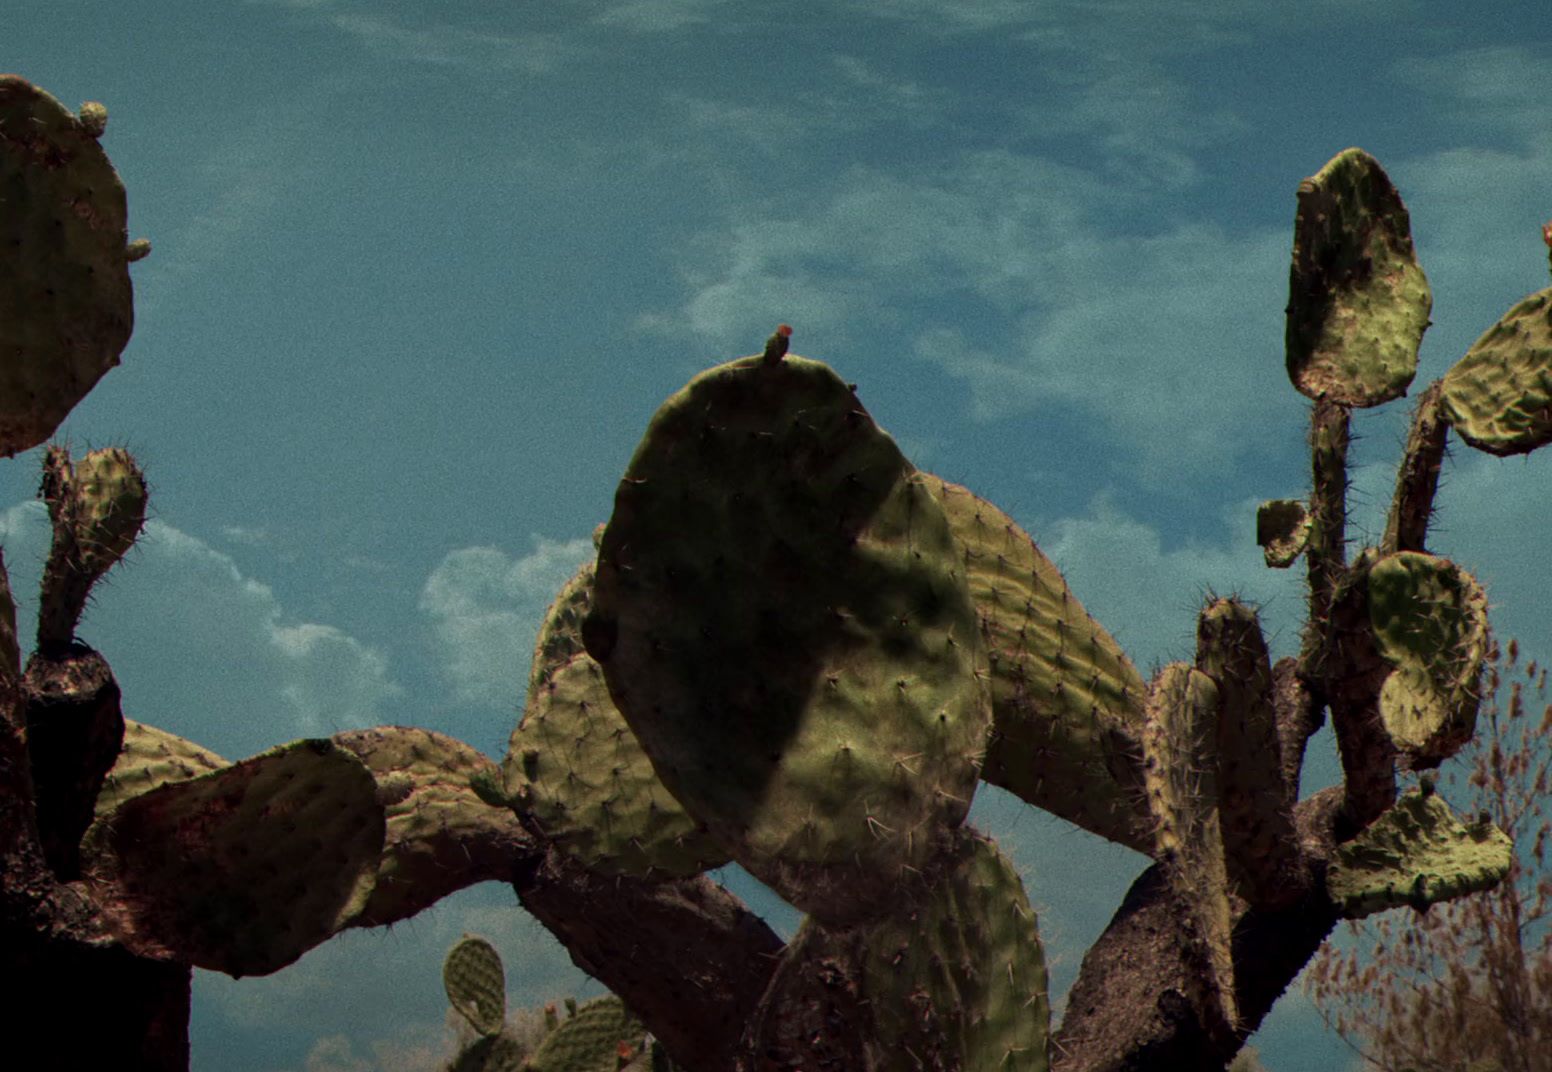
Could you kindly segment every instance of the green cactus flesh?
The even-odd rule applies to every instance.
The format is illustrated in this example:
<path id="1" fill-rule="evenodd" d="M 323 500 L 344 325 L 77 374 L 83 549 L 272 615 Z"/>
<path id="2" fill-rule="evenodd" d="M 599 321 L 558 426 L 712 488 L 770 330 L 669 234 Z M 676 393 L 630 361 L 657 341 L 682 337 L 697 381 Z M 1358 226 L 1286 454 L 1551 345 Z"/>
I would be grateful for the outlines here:
<path id="1" fill-rule="evenodd" d="M 1347 149 L 1299 186 L 1286 335 L 1287 369 L 1294 386 L 1308 397 L 1359 407 L 1375 406 L 1403 395 L 1416 372 L 1418 348 L 1430 315 L 1431 291 L 1413 250 L 1408 212 L 1381 165 L 1360 149 Z"/>
<path id="2" fill-rule="evenodd" d="M 130 336 L 133 322 L 132 293 L 127 264 L 127 208 L 124 188 L 93 133 L 100 130 L 92 111 L 81 121 L 48 94 L 15 75 L 0 75 L 0 199 L 6 210 L 0 214 L 0 396 L 0 456 L 9 456 L 42 443 L 119 357 Z"/>
<path id="3" fill-rule="evenodd" d="M 385 809 L 386 835 L 371 895 L 357 915 L 341 922 L 350 926 L 378 926 L 411 916 L 467 883 L 463 876 L 473 867 L 499 872 L 503 868 L 493 860 L 503 842 L 510 841 L 515 821 L 510 809 L 485 802 L 470 784 L 477 773 L 497 774 L 493 761 L 471 746 L 441 733 L 412 727 L 389 726 L 337 733 L 332 739 L 360 759 L 376 779 L 378 800 Z"/>
<path id="4" fill-rule="evenodd" d="M 878 1069 L 942 1067 L 972 1072 L 1043 1072 L 1048 1067 L 1047 1048 L 1050 1015 L 1046 969 L 1036 918 L 1016 869 L 989 840 L 973 835 L 963 838 L 924 901 L 904 916 L 887 918 L 871 928 L 865 943 L 863 983 L 883 1050 Z M 943 1064 L 912 1065 L 905 1058 L 927 1022 L 947 1046 Z"/>
<path id="5" fill-rule="evenodd" d="M 1230 1027 L 1237 1022 L 1231 941 L 1232 919 L 1218 801 L 1219 756 L 1217 723 L 1222 702 L 1216 683 L 1206 673 L 1176 662 L 1165 667 L 1155 680 L 1147 707 L 1145 776 L 1149 806 L 1155 820 L 1156 854 L 1188 915 L 1179 922 L 1200 953 L 1206 974 L 1199 980 L 1208 1004 L 1216 1007 Z"/>
<path id="6" fill-rule="evenodd" d="M 939 492 L 955 536 L 963 547 L 965 571 L 988 651 L 993 728 L 982 772 L 983 779 L 1092 832 L 1145 853 L 1152 849 L 1151 825 L 1141 809 L 1141 757 L 1137 734 L 1147 686 L 1116 643 L 1073 596 L 1057 568 L 1007 514 L 962 487 L 922 474 Z"/>
<path id="7" fill-rule="evenodd" d="M 644 1048 L 645 1028 L 629 1011 L 618 997 L 610 995 L 587 1002 L 550 1034 L 523 1066 L 527 1072 L 616 1072 L 626 1051 L 634 1054 Z"/>
<path id="8" fill-rule="evenodd" d="M 1238 892 L 1253 904 L 1269 904 L 1294 886 L 1288 870 L 1297 847 L 1290 812 L 1293 802 L 1284 788 L 1269 655 L 1255 609 L 1234 599 L 1215 599 L 1199 617 L 1196 667 L 1215 682 L 1220 702 L 1216 739 L 1217 760 L 1216 787 L 1219 824 L 1228 875 Z"/>
<path id="9" fill-rule="evenodd" d="M 523 719 L 513 733 L 502 768 L 504 795 L 518 812 L 531 816 L 549 840 L 597 874 L 650 878 L 689 876 L 726 863 L 728 857 L 663 785 L 637 739 L 612 700 L 600 665 L 583 650 L 579 628 L 590 605 L 595 566 L 590 561 L 569 581 L 552 604 L 539 631 Z"/>
<path id="10" fill-rule="evenodd" d="M 601 544 L 593 607 L 583 626 L 588 652 L 602 664 L 611 694 L 667 787 L 741 865 L 801 908 L 834 919 L 863 917 L 887 906 L 901 873 L 926 864 L 940 839 L 968 810 L 988 729 L 985 654 L 958 547 L 939 498 L 828 365 L 792 356 L 772 367 L 748 357 L 698 375 L 658 411 L 628 468 Z"/>
<path id="11" fill-rule="evenodd" d="M 1426 787 L 1403 795 L 1396 803 L 1354 839 L 1337 847 L 1337 858 L 1327 872 L 1328 893 L 1347 918 L 1358 919 L 1385 909 L 1408 905 L 1420 910 L 1430 905 L 1490 888 L 1507 876 L 1514 855 L 1511 839 L 1487 821 L 1465 826 L 1457 821 L 1446 803 Z"/>
<path id="12" fill-rule="evenodd" d="M 97 818 L 101 818 L 129 799 L 168 783 L 186 781 L 229 766 L 228 762 L 213 752 L 183 738 L 151 726 L 126 719 L 123 742 L 118 759 L 110 769 L 97 797 L 94 811 Z"/>
<path id="13" fill-rule="evenodd" d="M 45 649 L 69 644 L 92 586 L 129 551 L 144 524 L 147 501 L 146 483 L 134 459 L 122 448 L 95 450 L 73 463 L 66 448 L 51 445 L 45 453 L 41 494 L 46 502 L 53 528 L 51 551 L 43 573 L 39 619 L 39 646 Z"/>
<path id="14" fill-rule="evenodd" d="M 1295 562 L 1307 543 L 1310 530 L 1310 521 L 1307 506 L 1303 500 L 1279 499 L 1262 503 L 1257 512 L 1257 543 L 1263 550 L 1266 565 L 1271 568 L 1288 568 Z"/>
<path id="15" fill-rule="evenodd" d="M 1384 681 L 1380 693 L 1380 713 L 1392 741 L 1413 767 L 1430 767 L 1459 750 L 1473 735 L 1480 698 L 1480 677 L 1491 645 L 1485 593 L 1471 575 L 1443 558 L 1419 552 L 1403 552 L 1383 557 L 1367 552 L 1367 588 L 1369 619 L 1378 649 L 1393 668 Z"/>
<path id="16" fill-rule="evenodd" d="M 1469 445 L 1498 456 L 1530 452 L 1552 440 L 1552 287 L 1531 295 L 1510 309 L 1443 377 L 1441 407 L 1446 420 Z"/>
<path id="17" fill-rule="evenodd" d="M 500 955 L 490 943 L 482 938 L 466 935 L 449 952 L 444 961 L 442 973 L 444 986 L 450 1004 L 481 1036 L 490 1037 L 499 1034 L 506 1022 L 506 999 L 504 969 Z"/>
<path id="18" fill-rule="evenodd" d="M 297 741 L 188 781 L 168 782 L 127 800 L 93 824 L 83 841 L 83 872 L 119 941 L 138 955 L 177 960 L 234 976 L 268 974 L 290 963 L 335 932 L 341 920 L 356 915 L 372 890 L 386 825 L 372 774 L 353 754 L 325 739 Z"/>

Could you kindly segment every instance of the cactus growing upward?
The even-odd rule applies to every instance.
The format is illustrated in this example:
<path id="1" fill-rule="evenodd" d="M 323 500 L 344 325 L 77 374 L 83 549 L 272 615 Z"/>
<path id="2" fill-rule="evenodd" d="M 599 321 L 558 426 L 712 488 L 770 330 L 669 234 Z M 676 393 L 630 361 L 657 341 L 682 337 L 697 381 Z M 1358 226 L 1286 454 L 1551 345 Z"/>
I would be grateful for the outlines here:
<path id="1" fill-rule="evenodd" d="M 1481 666 L 1492 644 L 1480 585 L 1425 546 L 1439 459 L 1449 430 L 1489 452 L 1531 451 L 1546 442 L 1546 292 L 1518 304 L 1440 383 L 1421 392 L 1382 546 L 1347 557 L 1346 502 L 1349 409 L 1388 403 L 1408 390 L 1430 301 L 1399 195 L 1371 156 L 1349 149 L 1299 188 L 1285 363 L 1295 388 L 1312 399 L 1310 497 L 1269 503 L 1258 526 L 1274 567 L 1306 558 L 1310 616 L 1300 653 L 1271 666 L 1253 607 L 1214 600 L 1197 622 L 1197 657 L 1146 682 L 1014 521 L 965 490 L 916 469 L 827 364 L 786 354 L 784 331 L 761 353 L 701 373 L 656 414 L 620 485 L 596 560 L 560 592 L 537 646 L 528 711 L 501 767 L 443 734 L 391 726 L 296 742 L 234 763 L 122 717 L 106 661 L 73 639 L 84 592 L 134 539 L 145 501 L 126 457 L 48 453 L 46 486 L 61 569 L 48 571 L 37 655 L 24 678 L 9 591 L 0 572 L 0 927 L 9 974 L 32 984 L 3 1014 L 7 1039 L 29 1067 L 119 1063 L 185 1068 L 190 966 L 247 974 L 277 970 L 343 927 L 390 924 L 473 882 L 499 878 L 624 1003 L 571 1017 L 533 1057 L 545 1068 L 619 1059 L 627 1008 L 691 1072 L 837 1066 L 892 1071 L 1223 1067 L 1340 917 L 1392 903 L 1428 904 L 1498 880 L 1510 847 L 1490 830 L 1453 825 L 1437 801 L 1397 795 L 1397 771 L 1434 765 L 1470 737 Z M 98 107 L 73 117 L 20 79 L 0 79 L 0 106 L 39 120 L 26 137 L 0 136 L 0 176 L 15 176 L 0 225 L 32 254 L 0 264 L 0 295 L 38 286 L 37 271 L 68 284 L 43 315 L 0 320 L 0 344 L 25 380 L 0 385 L 0 453 L 40 443 L 121 349 L 129 324 L 124 218 L 95 141 L 105 117 Z M 1052 1029 L 1039 930 L 1016 870 L 963 820 L 981 779 L 1154 858 L 1085 960 L 1061 1023 Z M 38 1033 L 50 1001 L 84 975 L 114 997 L 95 1053 L 65 1054 Z M 810 914 L 787 944 L 700 869 L 732 857 Z M 1303 750 L 1329 711 L 1342 754 L 1344 785 L 1297 800 Z M 483 1035 L 497 1020 L 489 957 L 474 951 L 448 984 Z M 53 241 L 40 240 L 87 168 L 106 198 Z M 80 166 L 38 170 L 48 152 Z"/>

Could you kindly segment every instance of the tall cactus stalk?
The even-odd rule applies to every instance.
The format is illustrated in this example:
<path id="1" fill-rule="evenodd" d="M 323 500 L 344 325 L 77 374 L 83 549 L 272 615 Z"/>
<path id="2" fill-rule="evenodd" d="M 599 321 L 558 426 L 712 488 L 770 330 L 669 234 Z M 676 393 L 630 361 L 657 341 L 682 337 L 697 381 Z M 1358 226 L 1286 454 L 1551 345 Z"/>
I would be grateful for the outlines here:
<path id="1" fill-rule="evenodd" d="M 184 1069 L 191 967 L 243 975 L 277 971 L 342 928 L 391 924 L 476 881 L 500 879 L 617 998 L 559 1023 L 532 1068 L 641 1066 L 645 1030 L 688 1072 L 821 1067 L 1056 1071 L 1223 1067 L 1339 920 L 1402 903 L 1420 907 L 1492 885 L 1508 871 L 1512 847 L 1497 831 L 1458 823 L 1429 791 L 1397 795 L 1397 773 L 1434 767 L 1470 739 L 1491 640 L 1481 586 L 1425 544 L 1447 433 L 1494 454 L 1529 451 L 1552 439 L 1544 371 L 1552 362 L 1551 290 L 1522 300 L 1418 401 L 1382 544 L 1347 553 L 1349 414 L 1406 394 L 1431 303 L 1400 196 L 1373 158 L 1354 148 L 1298 187 L 1285 364 L 1294 387 L 1312 401 L 1310 494 L 1265 504 L 1256 531 L 1274 568 L 1306 556 L 1309 616 L 1299 655 L 1271 665 L 1254 607 L 1213 599 L 1198 618 L 1196 665 L 1174 664 L 1147 683 L 1022 529 L 988 502 L 913 467 L 834 370 L 786 352 L 785 325 L 763 352 L 702 373 L 659 410 L 621 483 L 595 559 L 561 590 L 539 633 L 526 710 L 500 766 L 444 734 L 392 726 L 294 742 L 231 764 L 190 741 L 123 719 L 108 663 L 75 635 L 92 584 L 133 545 L 145 512 L 145 486 L 127 453 L 46 451 L 44 493 L 55 528 L 34 655 L 23 674 L 9 587 L 0 568 L 0 947 L 9 978 L 28 982 L 0 1011 L 0 1029 L 18 1066 Z M 0 304 L 0 454 L 40 444 L 123 348 L 131 319 L 126 265 L 146 250 L 125 240 L 123 192 L 96 142 L 107 116 L 96 104 L 73 115 L 32 85 L 0 77 L 0 217 L 5 293 L 39 292 L 38 302 Z M 1015 868 L 964 820 L 981 779 L 1153 859 L 1085 959 L 1060 1024 L 1053 1027 L 1038 924 Z M 472 941 L 447 961 L 448 996 L 483 1038 L 471 1059 L 505 1067 L 499 958 Z M 809 914 L 789 944 L 702 872 L 733 859 Z M 1329 711 L 1343 759 L 1344 785 L 1297 800 L 1304 748 Z M 85 978 L 110 999 L 92 1036 L 60 1047 L 50 1004 Z"/>

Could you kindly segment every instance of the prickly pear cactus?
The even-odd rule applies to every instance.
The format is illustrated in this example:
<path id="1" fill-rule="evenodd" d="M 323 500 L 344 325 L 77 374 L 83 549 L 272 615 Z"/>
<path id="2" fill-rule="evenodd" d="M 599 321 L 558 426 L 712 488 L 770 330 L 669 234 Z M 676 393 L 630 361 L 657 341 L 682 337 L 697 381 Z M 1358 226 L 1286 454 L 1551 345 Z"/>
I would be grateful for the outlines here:
<path id="1" fill-rule="evenodd" d="M 610 995 L 587 1002 L 550 1034 L 523 1066 L 526 1072 L 615 1072 L 646 1047 L 644 1028 L 619 998 Z"/>
<path id="2" fill-rule="evenodd" d="M 1470 348 L 1443 378 L 1443 414 L 1457 433 L 1472 447 L 1500 456 L 1529 452 L 1552 441 L 1552 287 L 1531 295 L 1514 306 Z"/>
<path id="3" fill-rule="evenodd" d="M 1429 317 L 1432 295 L 1413 248 L 1408 211 L 1385 172 L 1371 156 L 1359 149 L 1347 149 L 1300 186 L 1291 272 L 1286 345 L 1288 375 L 1296 388 L 1309 397 L 1356 407 L 1374 406 L 1402 396 L 1416 372 L 1418 348 Z"/>
<path id="4" fill-rule="evenodd" d="M 125 189 L 97 140 L 107 120 L 101 105 L 84 106 L 79 119 L 48 94 L 15 75 L 0 75 L 0 230 L 0 243 L 8 270 L 0 271 L 0 456 L 10 456 L 42 443 L 119 357 L 130 336 L 133 322 Z"/>
<path id="5" fill-rule="evenodd" d="M 938 492 L 964 556 L 964 567 L 988 651 L 993 727 L 982 772 L 983 779 L 1101 836 L 1146 853 L 1152 849 L 1151 827 L 1142 804 L 1141 753 L 1137 735 L 1148 686 L 1108 633 L 1086 612 L 1052 562 L 1008 515 L 963 487 L 923 474 Z"/>
<path id="6" fill-rule="evenodd" d="M 504 797 L 520 813 L 529 816 L 552 842 L 596 873 L 651 878 L 692 875 L 726 863 L 728 858 L 660 781 L 639 741 L 611 699 L 601 666 L 583 650 L 579 624 L 590 607 L 595 565 L 590 561 L 565 585 L 549 609 L 539 631 L 524 714 L 512 736 L 502 768 Z"/>
<path id="7" fill-rule="evenodd" d="M 1418 909 L 1496 885 L 1509 871 L 1514 853 L 1511 839 L 1487 822 L 1463 826 L 1425 780 L 1423 787 L 1407 794 L 1352 841 L 1338 847 L 1338 858 L 1328 871 L 1327 886 L 1332 900 L 1341 906 L 1347 918 L 1360 918 L 1389 908 L 1409 905 Z"/>
<path id="8" fill-rule="evenodd" d="M 229 766 L 228 762 L 213 752 L 186 739 L 151 726 L 126 719 L 122 747 L 116 762 L 109 771 L 95 804 L 95 816 L 100 819 L 129 799 L 168 783 L 186 781 Z"/>
<path id="9" fill-rule="evenodd" d="M 169 782 L 127 800 L 93 824 L 82 843 L 83 873 L 102 904 L 112 906 L 108 922 L 117 939 L 140 956 L 181 961 L 234 976 L 268 974 L 292 962 L 359 912 L 372 890 L 386 826 L 373 775 L 355 756 L 327 739 L 298 741 L 187 781 Z"/>
<path id="10" fill-rule="evenodd" d="M 506 1021 L 506 1002 L 504 970 L 500 955 L 490 943 L 482 938 L 466 935 L 448 953 L 443 966 L 443 982 L 450 1004 L 481 1036 L 490 1037 L 499 1034 Z"/>
<path id="11" fill-rule="evenodd" d="M 828 365 L 790 356 L 773 366 L 751 357 L 703 372 L 660 408 L 623 477 L 601 546 L 592 608 L 582 628 L 587 651 L 602 664 L 611 694 L 667 787 L 739 863 L 801 908 L 834 919 L 863 917 L 887 906 L 902 872 L 922 868 L 969 809 L 990 717 L 983 687 L 986 659 L 957 544 L 934 486 L 917 473 Z"/>

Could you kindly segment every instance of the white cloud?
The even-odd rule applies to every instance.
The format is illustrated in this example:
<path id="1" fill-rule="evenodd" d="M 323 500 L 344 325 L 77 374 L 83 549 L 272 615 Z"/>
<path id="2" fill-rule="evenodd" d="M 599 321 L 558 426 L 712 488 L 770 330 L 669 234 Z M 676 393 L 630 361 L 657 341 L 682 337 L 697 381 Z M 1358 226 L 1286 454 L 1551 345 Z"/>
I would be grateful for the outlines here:
<path id="1" fill-rule="evenodd" d="M 496 547 L 472 547 L 449 552 L 432 572 L 422 591 L 420 609 L 429 615 L 442 654 L 444 671 L 462 702 L 509 709 L 523 701 L 537 631 L 545 611 L 560 588 L 594 552 L 590 538 L 580 538 L 563 543 L 533 536 L 534 551 L 516 560 Z"/>
<path id="2" fill-rule="evenodd" d="M 192 535 L 153 519 L 128 557 L 99 584 L 77 634 L 107 657 L 121 686 L 125 716 L 184 735 L 234 760 L 293 738 L 379 724 L 379 706 L 402 694 L 382 654 L 330 624 L 289 622 L 273 589 L 239 571 L 233 561 Z M 36 613 L 36 585 L 47 550 L 49 527 L 42 503 L 25 503 L 0 514 L 0 528 L 26 642 Z"/>

